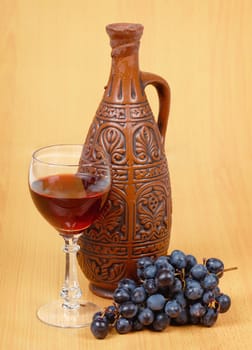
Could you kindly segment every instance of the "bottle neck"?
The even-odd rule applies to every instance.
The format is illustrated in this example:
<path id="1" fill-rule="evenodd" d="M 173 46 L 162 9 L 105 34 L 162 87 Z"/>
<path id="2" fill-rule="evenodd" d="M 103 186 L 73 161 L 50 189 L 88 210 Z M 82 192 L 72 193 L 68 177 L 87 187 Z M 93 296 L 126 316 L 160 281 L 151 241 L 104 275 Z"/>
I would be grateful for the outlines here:
<path id="1" fill-rule="evenodd" d="M 124 78 L 128 78 L 129 76 L 134 79 L 135 74 L 139 72 L 139 64 L 138 51 L 138 47 L 137 47 L 134 42 L 133 44 L 127 44 L 117 47 L 113 48 L 111 53 L 112 61 L 111 74 L 116 75 L 120 75 Z"/>
<path id="2" fill-rule="evenodd" d="M 112 59 L 111 70 L 109 80 L 107 85 L 105 89 L 104 97 L 104 101 L 123 104 L 141 102 L 145 99 L 145 95 L 142 86 L 140 78 L 139 61 L 139 42 L 135 41 L 133 42 L 127 43 L 113 47 L 111 54 Z"/>

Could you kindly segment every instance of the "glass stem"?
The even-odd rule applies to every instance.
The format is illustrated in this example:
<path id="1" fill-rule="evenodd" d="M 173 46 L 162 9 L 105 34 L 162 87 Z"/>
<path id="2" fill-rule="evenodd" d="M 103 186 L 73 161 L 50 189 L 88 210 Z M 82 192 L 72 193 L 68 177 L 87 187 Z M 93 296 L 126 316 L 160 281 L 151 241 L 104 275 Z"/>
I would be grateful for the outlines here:
<path id="1" fill-rule="evenodd" d="M 65 274 L 65 278 L 63 286 L 61 290 L 60 295 L 63 299 L 62 306 L 66 309 L 77 309 L 81 306 L 79 300 L 82 294 L 79 284 L 78 280 L 77 271 L 77 266 L 76 261 L 77 263 L 76 255 L 80 248 L 80 247 L 77 243 L 78 239 L 82 234 L 61 234 L 64 240 L 65 244 L 63 250 L 66 255 Z"/>

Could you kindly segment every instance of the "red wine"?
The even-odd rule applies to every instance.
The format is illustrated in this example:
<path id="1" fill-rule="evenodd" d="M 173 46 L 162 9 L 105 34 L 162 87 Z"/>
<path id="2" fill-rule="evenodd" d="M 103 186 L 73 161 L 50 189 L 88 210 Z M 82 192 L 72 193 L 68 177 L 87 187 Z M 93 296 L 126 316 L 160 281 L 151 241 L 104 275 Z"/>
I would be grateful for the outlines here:
<path id="1" fill-rule="evenodd" d="M 65 233 L 81 233 L 85 228 L 89 227 L 98 216 L 106 200 L 109 189 L 109 185 L 99 190 L 99 183 L 95 176 L 85 179 L 79 176 L 72 174 L 62 174 L 45 177 L 37 180 L 32 183 L 30 187 L 30 190 L 33 201 L 39 211 L 45 219 L 59 231 Z"/>

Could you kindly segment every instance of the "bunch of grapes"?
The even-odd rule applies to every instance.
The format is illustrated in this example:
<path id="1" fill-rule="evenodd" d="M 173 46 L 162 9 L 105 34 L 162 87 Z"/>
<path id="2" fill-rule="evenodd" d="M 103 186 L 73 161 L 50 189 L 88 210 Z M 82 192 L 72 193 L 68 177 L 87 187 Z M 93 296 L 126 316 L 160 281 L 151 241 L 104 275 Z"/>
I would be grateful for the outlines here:
<path id="1" fill-rule="evenodd" d="M 196 259 L 193 255 L 187 255 L 180 250 L 174 250 L 170 255 L 158 257 L 156 260 L 149 257 L 140 258 L 137 263 L 137 275 L 139 279 L 139 283 L 127 278 L 121 280 L 118 285 L 113 294 L 114 303 L 103 310 L 94 314 L 91 326 L 91 330 L 94 336 L 99 339 L 104 339 L 107 335 L 113 326 L 119 334 L 125 334 L 134 331 L 139 331 L 147 328 L 156 331 L 162 331 L 170 325 L 175 325 L 198 324 L 209 327 L 215 323 L 219 314 L 228 311 L 232 302 L 228 295 L 221 293 L 219 286 L 219 280 L 222 276 L 224 272 L 224 264 L 220 259 L 214 258 L 205 259 L 202 263 L 198 263 Z"/>

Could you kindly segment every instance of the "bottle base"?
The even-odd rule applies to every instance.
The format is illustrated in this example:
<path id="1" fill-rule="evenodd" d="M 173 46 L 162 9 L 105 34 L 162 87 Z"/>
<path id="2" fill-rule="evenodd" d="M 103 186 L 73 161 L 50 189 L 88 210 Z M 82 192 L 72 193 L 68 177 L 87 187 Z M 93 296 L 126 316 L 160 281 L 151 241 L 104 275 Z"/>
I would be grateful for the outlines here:
<path id="1" fill-rule="evenodd" d="M 91 282 L 89 285 L 90 290 L 96 295 L 103 298 L 109 299 L 113 299 L 113 290 L 109 290 L 93 284 Z"/>

